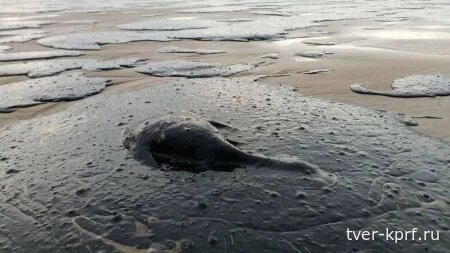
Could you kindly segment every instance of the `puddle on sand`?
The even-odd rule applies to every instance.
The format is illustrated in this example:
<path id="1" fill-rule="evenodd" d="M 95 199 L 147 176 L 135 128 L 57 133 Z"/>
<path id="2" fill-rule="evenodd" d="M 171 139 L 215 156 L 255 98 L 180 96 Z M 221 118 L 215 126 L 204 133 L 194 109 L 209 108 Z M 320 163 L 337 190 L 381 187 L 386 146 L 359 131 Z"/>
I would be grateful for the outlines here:
<path id="1" fill-rule="evenodd" d="M 450 95 L 450 77 L 443 75 L 415 75 L 403 78 L 394 80 L 391 86 L 393 90 L 389 91 L 380 91 L 369 89 L 366 84 L 354 84 L 349 87 L 353 92 L 358 93 L 374 95 L 380 95 L 394 97 L 425 97 L 446 96 Z"/>
<path id="2" fill-rule="evenodd" d="M 174 242 L 182 241 L 188 252 L 251 252 L 317 252 L 384 249 L 390 252 L 411 251 L 425 247 L 434 252 L 446 252 L 450 239 L 444 236 L 438 241 L 401 241 L 396 244 L 387 244 L 382 241 L 350 241 L 344 244 L 336 234 L 344 234 L 347 228 L 374 230 L 385 227 L 407 230 L 411 225 L 421 230 L 448 230 L 449 211 L 432 202 L 448 203 L 450 148 L 448 144 L 417 134 L 404 125 L 397 114 L 301 96 L 290 87 L 262 85 L 251 81 L 254 77 L 186 79 L 133 92 L 90 97 L 72 105 L 66 111 L 19 122 L 0 131 L 1 154 L 0 171 L 21 168 L 17 173 L 3 175 L 4 188 L 0 195 L 7 202 L 0 207 L 0 212 L 10 217 L 2 220 L 3 228 L 9 231 L 10 244 L 1 246 L 3 251 L 33 252 L 39 244 L 39 252 L 88 251 L 92 249 L 108 252 L 118 249 L 100 240 L 91 240 L 99 235 L 119 244 L 141 249 L 156 248 L 155 241 L 166 249 L 174 249 Z M 124 128 L 134 123 L 169 115 L 185 115 L 192 113 L 214 122 L 220 134 L 228 140 L 240 140 L 234 144 L 245 153 L 288 161 L 304 160 L 329 173 L 339 173 L 336 184 L 325 187 L 312 187 L 311 175 L 305 175 L 296 171 L 258 167 L 238 168 L 231 172 L 211 170 L 200 173 L 166 170 L 137 161 L 120 142 Z M 136 235 L 136 220 L 152 230 L 148 235 Z M 82 228 L 95 234 L 82 233 L 69 219 L 87 216 L 86 220 L 76 219 Z M 81 184 L 85 190 L 82 194 L 74 192 Z M 429 183 L 418 178 L 426 173 Z"/>

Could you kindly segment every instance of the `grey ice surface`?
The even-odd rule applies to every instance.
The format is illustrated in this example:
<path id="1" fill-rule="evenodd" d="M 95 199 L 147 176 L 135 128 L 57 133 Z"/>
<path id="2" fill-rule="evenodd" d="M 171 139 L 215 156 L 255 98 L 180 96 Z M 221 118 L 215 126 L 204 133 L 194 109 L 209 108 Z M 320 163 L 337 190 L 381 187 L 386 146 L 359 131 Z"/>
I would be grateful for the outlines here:
<path id="1" fill-rule="evenodd" d="M 77 69 L 81 69 L 95 71 L 118 69 L 122 67 L 134 67 L 138 62 L 145 60 L 141 58 L 127 58 L 112 60 L 104 60 L 88 59 L 75 58 L 71 59 L 57 59 L 43 60 L 28 62 L 12 63 L 1 65 L 0 72 L 0 76 L 26 75 L 31 78 L 43 77 L 57 74 L 65 71 Z"/>
<path id="2" fill-rule="evenodd" d="M 391 86 L 393 90 L 385 91 L 373 90 L 367 87 L 367 84 L 354 84 L 349 87 L 353 92 L 358 93 L 376 95 L 380 95 L 394 97 L 425 97 L 446 96 L 450 95 L 450 77 L 443 75 L 438 74 L 436 75 L 414 75 L 399 79 L 395 79 Z"/>
<path id="3" fill-rule="evenodd" d="M 269 54 L 262 55 L 261 58 L 277 59 L 281 58 L 280 57 L 280 54 L 278 53 L 267 53 Z"/>
<path id="4" fill-rule="evenodd" d="M 191 61 L 175 60 L 169 60 L 165 61 L 153 62 L 148 62 L 134 68 L 136 72 L 147 74 L 155 76 L 168 77 L 182 77 L 199 78 L 206 77 L 225 76 L 229 76 L 237 74 L 241 72 L 247 71 L 255 68 L 255 64 L 237 64 L 225 65 L 213 63 L 195 62 Z"/>
<path id="5" fill-rule="evenodd" d="M 8 30 L 0 31 L 0 43 L 20 43 L 25 42 L 36 39 L 42 38 L 45 36 L 45 32 L 43 30 L 39 29 L 18 29 L 14 30 Z"/>
<path id="6" fill-rule="evenodd" d="M 253 14 L 258 15 L 277 16 L 290 16 L 290 15 L 285 13 L 274 11 L 253 11 L 249 13 Z"/>
<path id="7" fill-rule="evenodd" d="M 218 20 L 218 22 L 230 22 L 228 23 L 237 22 L 248 22 L 253 21 L 256 19 L 246 18 L 231 18 L 233 19 L 228 19 Z"/>
<path id="8" fill-rule="evenodd" d="M 103 78 L 95 78 L 82 76 L 82 73 L 75 72 L 51 77 L 46 77 L 23 81 L 2 85 L 0 85 L 0 112 L 11 112 L 16 108 L 27 107 L 47 102 L 70 101 L 81 99 L 98 93 L 105 89 L 108 84 L 110 84 L 110 80 Z"/>
<path id="9" fill-rule="evenodd" d="M 163 34 L 151 32 L 122 31 L 121 31 L 112 31 L 108 32 L 99 32 L 77 33 L 47 37 L 37 41 L 40 45 L 62 49 L 77 50 L 100 50 L 100 44 L 116 44 L 140 41 L 169 41 L 176 40 L 168 38 L 168 34 Z"/>
<path id="10" fill-rule="evenodd" d="M 84 54 L 78 51 L 58 50 L 54 50 L 52 51 L 34 51 L 24 52 L 4 53 L 0 53 L 0 58 L 0 62 L 11 61 L 27 60 L 40 59 L 48 59 L 62 57 L 70 57 L 83 55 Z M 0 48 L 0 52 L 1 52 L 1 46 Z"/>
<path id="11" fill-rule="evenodd" d="M 183 79 L 173 84 L 163 85 L 128 93 L 89 97 L 73 105 L 65 111 L 20 122 L 0 131 L 0 168 L 2 229 L 9 233 L 0 235 L 2 251 L 19 253 L 70 252 L 120 252 L 127 247 L 136 247 L 143 252 L 159 251 L 218 252 L 269 252 L 342 252 L 351 251 L 420 252 L 447 252 L 450 238 L 442 235 L 439 241 L 400 240 L 397 244 L 380 240 L 346 240 L 346 230 L 378 230 L 387 228 L 400 231 L 409 231 L 413 226 L 420 231 L 448 231 L 450 219 L 449 202 L 450 174 L 449 169 L 450 145 L 421 135 L 409 129 L 392 114 L 355 106 L 300 96 L 289 87 L 260 85 L 243 78 L 211 79 Z M 327 186 L 314 187 L 310 175 L 275 167 L 244 166 L 231 172 L 210 170 L 201 173 L 167 170 L 135 160 L 120 140 L 127 125 L 170 115 L 188 115 L 192 113 L 214 122 L 223 137 L 230 140 L 238 140 L 235 145 L 242 151 L 288 161 L 303 160 L 339 177 L 337 182 Z"/>
<path id="12" fill-rule="evenodd" d="M 97 20 L 91 19 L 88 19 L 84 20 L 69 20 L 61 22 L 63 24 L 94 24 L 98 22 Z"/>
<path id="13" fill-rule="evenodd" d="M 225 12 L 230 12 L 245 11 L 250 9 L 250 7 L 242 6 L 214 6 L 212 7 L 205 7 L 195 8 L 191 8 L 180 10 L 179 10 L 176 12 L 183 13 L 206 13 Z"/>
<path id="14" fill-rule="evenodd" d="M 11 49 L 11 47 L 9 46 L 4 45 L 0 45 L 0 52 L 3 53 L 5 51 L 7 51 Z"/>
<path id="15" fill-rule="evenodd" d="M 20 21 L 4 21 L 0 22 L 0 31 L 5 30 L 14 30 L 28 28 L 40 28 L 45 25 L 48 25 L 53 23 L 55 22 L 49 21 L 42 21 L 26 20 L 22 20 Z"/>
<path id="16" fill-rule="evenodd" d="M 167 46 L 159 49 L 158 52 L 163 53 L 193 53 L 201 55 L 216 54 L 226 53 L 227 52 L 222 50 L 204 49 L 197 49 L 183 48 L 176 46 Z"/>
<path id="17" fill-rule="evenodd" d="M 120 25 L 117 27 L 124 30 L 144 30 L 167 31 L 186 30 L 191 29 L 203 29 L 214 26 L 216 22 L 211 20 L 193 19 L 188 20 L 154 19 L 150 19 L 148 20 Z"/>
<path id="18" fill-rule="evenodd" d="M 319 46 L 332 46 L 337 44 L 334 42 L 324 42 L 308 41 L 304 41 L 303 43 L 308 45 Z"/>
<path id="19" fill-rule="evenodd" d="M 182 20 L 152 19 L 145 21 L 134 23 L 119 25 L 121 29 L 131 29 L 135 30 L 112 31 L 79 33 L 61 35 L 49 37 L 38 40 L 38 43 L 45 46 L 63 49 L 99 50 L 101 44 L 122 43 L 137 41 L 167 41 L 183 39 L 203 40 L 212 41 L 242 41 L 265 40 L 278 39 L 283 37 L 287 30 L 293 30 L 307 27 L 311 25 L 308 20 L 290 17 L 285 17 L 265 16 L 265 17 L 246 22 L 234 22 L 230 23 L 196 19 Z"/>

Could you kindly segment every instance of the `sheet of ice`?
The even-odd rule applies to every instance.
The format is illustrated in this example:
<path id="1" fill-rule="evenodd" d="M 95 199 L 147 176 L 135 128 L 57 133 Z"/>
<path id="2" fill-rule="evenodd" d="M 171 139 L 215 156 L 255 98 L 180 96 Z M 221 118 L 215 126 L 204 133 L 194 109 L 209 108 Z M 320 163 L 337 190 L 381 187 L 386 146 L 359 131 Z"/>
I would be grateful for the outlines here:
<path id="1" fill-rule="evenodd" d="M 225 12 L 232 12 L 245 11 L 251 9 L 251 7 L 241 6 L 233 6 L 227 5 L 229 6 L 218 6 L 208 7 L 194 8 L 190 8 L 181 10 L 177 10 L 177 12 L 182 13 L 206 13 Z"/>
<path id="2" fill-rule="evenodd" d="M 308 45 L 319 46 L 332 46 L 338 44 L 335 42 L 329 42 L 323 41 L 325 42 L 313 41 L 304 41 L 303 43 Z"/>
<path id="3" fill-rule="evenodd" d="M 103 78 L 84 77 L 82 73 L 75 72 L 56 76 L 33 79 L 4 85 L 0 85 L 0 112 L 10 112 L 17 108 L 28 107 L 47 102 L 71 101 L 81 99 L 98 93 L 105 89 L 110 83 L 110 80 Z"/>
<path id="4" fill-rule="evenodd" d="M 389 91 L 383 91 L 373 90 L 367 87 L 367 84 L 354 84 L 350 86 L 351 90 L 356 93 L 387 96 L 394 97 L 425 97 L 446 96 L 450 95 L 450 77 L 443 75 L 438 74 L 436 75 L 414 75 L 407 77 L 399 79 L 394 80 L 391 86 L 393 90 Z"/>
<path id="5" fill-rule="evenodd" d="M 127 24 L 119 25 L 117 27 L 124 30 L 144 30 L 167 31 L 186 30 L 191 29 L 204 29 L 216 25 L 216 22 L 211 20 L 195 19 L 182 20 L 176 19 L 151 19 L 148 20 L 137 22 Z"/>
<path id="6" fill-rule="evenodd" d="M 261 58 L 278 59 L 280 58 L 280 54 L 278 53 L 271 53 L 263 55 L 262 54 Z"/>
<path id="7" fill-rule="evenodd" d="M 78 33 L 61 35 L 44 38 L 37 41 L 40 45 L 62 49 L 79 50 L 100 50 L 100 44 L 116 44 L 140 41 L 170 41 L 177 40 L 169 38 L 167 33 L 144 32 L 128 31 L 111 31 L 107 32 L 98 32 Z"/>
<path id="8" fill-rule="evenodd" d="M 8 30 L 0 31 L 0 43 L 18 43 L 25 42 L 36 39 L 43 38 L 45 35 L 45 31 L 44 31 L 40 29 L 18 29 L 14 30 Z"/>
<path id="9" fill-rule="evenodd" d="M 94 24 L 98 22 L 99 21 L 91 19 L 88 19 L 84 20 L 69 20 L 61 22 L 63 24 Z"/>
<path id="10" fill-rule="evenodd" d="M 232 19 L 228 19 L 218 20 L 218 22 L 230 22 L 228 23 L 237 22 L 248 22 L 253 21 L 256 19 L 246 18 L 234 18 Z"/>
<path id="11" fill-rule="evenodd" d="M 289 14 L 275 11 L 253 11 L 249 13 L 253 14 L 258 15 L 277 16 L 290 16 Z"/>
<path id="12" fill-rule="evenodd" d="M 220 54 L 225 53 L 227 52 L 222 50 L 204 49 L 197 49 L 183 48 L 176 46 L 166 46 L 168 47 L 163 47 L 158 50 L 158 52 L 163 53 L 193 53 L 201 55 L 216 54 Z"/>
<path id="13" fill-rule="evenodd" d="M 84 59 L 76 58 L 74 59 L 57 59 L 37 61 L 16 63 L 1 65 L 0 72 L 0 76 L 26 75 L 31 78 L 43 77 L 57 74 L 65 71 L 77 69 L 82 69 L 94 71 L 108 70 L 113 69 L 118 69 L 122 67 L 134 67 L 139 62 L 145 60 L 141 58 L 128 58 L 113 60 L 105 60 L 105 61 L 93 59 Z"/>
<path id="14" fill-rule="evenodd" d="M 2 52 L 10 50 L 12 48 L 10 46 L 0 45 L 0 50 L 1 54 Z"/>
<path id="15" fill-rule="evenodd" d="M 303 74 L 307 74 L 312 75 L 316 74 L 325 73 L 332 71 L 333 70 L 327 69 L 312 69 L 314 70 L 310 70 L 301 72 Z"/>
<path id="16" fill-rule="evenodd" d="M 83 55 L 84 53 L 78 51 L 58 50 L 54 50 L 50 51 L 34 51 L 24 52 L 4 53 L 0 53 L 0 62 L 11 61 L 27 60 L 40 59 L 47 59 L 63 57 L 70 57 Z M 2 51 L 0 46 L 0 52 Z"/>
<path id="17" fill-rule="evenodd" d="M 22 21 L 2 21 L 0 24 L 0 31 L 5 30 L 11 30 L 29 28 L 40 28 L 45 25 L 48 25 L 53 23 L 55 22 L 49 21 L 40 21 L 28 20 L 24 20 Z"/>
<path id="18" fill-rule="evenodd" d="M 196 62 L 179 60 L 167 60 L 169 61 L 150 62 L 146 63 L 134 68 L 136 72 L 147 74 L 155 76 L 168 77 L 173 76 L 195 78 L 200 78 L 220 76 L 229 76 L 253 69 L 256 65 L 248 64 L 237 64 L 225 65 L 213 63 Z"/>

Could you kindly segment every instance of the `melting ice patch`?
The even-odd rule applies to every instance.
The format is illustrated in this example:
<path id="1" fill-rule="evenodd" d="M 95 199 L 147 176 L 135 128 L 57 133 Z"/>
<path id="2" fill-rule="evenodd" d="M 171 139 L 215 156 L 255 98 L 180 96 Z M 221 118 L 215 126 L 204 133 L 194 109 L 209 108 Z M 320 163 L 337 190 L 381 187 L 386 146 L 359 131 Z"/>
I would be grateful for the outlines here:
<path id="1" fill-rule="evenodd" d="M 16 108 L 27 107 L 47 102 L 70 101 L 81 99 L 98 93 L 105 89 L 111 82 L 110 80 L 103 78 L 84 77 L 82 73 L 77 73 L 64 74 L 52 77 L 47 77 L 13 83 L 4 85 L 0 85 L 0 112 L 11 112 Z"/>
<path id="2" fill-rule="evenodd" d="M 48 25 L 54 23 L 53 21 L 35 21 L 27 20 L 25 21 L 2 21 L 0 24 L 0 31 L 3 30 L 11 30 L 29 28 L 40 28 L 45 25 Z"/>
<path id="3" fill-rule="evenodd" d="M 158 52 L 163 53 L 193 53 L 201 55 L 216 54 L 220 54 L 225 53 L 227 52 L 222 50 L 204 49 L 197 49 L 183 48 L 176 46 L 166 46 L 168 47 L 163 47 L 158 50 Z"/>
<path id="4" fill-rule="evenodd" d="M 189 19 L 190 20 L 158 19 L 151 19 L 149 20 L 132 23 L 120 25 L 119 24 L 118 28 L 126 30 L 145 30 L 166 31 L 186 30 L 191 29 L 203 29 L 214 26 L 216 22 L 211 20 Z"/>
<path id="5" fill-rule="evenodd" d="M 4 53 L 3 52 L 11 49 L 11 47 L 3 45 L 0 45 L 0 53 Z"/>
<path id="6" fill-rule="evenodd" d="M 16 30 L 8 30 L 0 31 L 0 43 L 18 43 L 25 42 L 36 39 L 42 38 L 45 36 L 45 32 L 39 29 L 18 29 Z"/>
<path id="7" fill-rule="evenodd" d="M 17 63 L 2 65 L 0 69 L 0 76 L 26 75 L 31 78 L 42 77 L 53 75 L 69 70 L 80 69 L 95 71 L 117 69 L 124 67 L 134 67 L 139 62 L 145 60 L 141 58 L 127 58 L 114 60 L 110 60 L 82 59 L 58 59 L 38 61 Z"/>
<path id="8" fill-rule="evenodd" d="M 23 52 L 5 53 L 1 53 L 1 46 L 0 48 L 0 62 L 3 61 L 3 62 L 8 61 L 30 60 L 35 59 L 48 59 L 62 57 L 64 57 L 79 56 L 84 54 L 78 51 L 59 50 L 49 51 L 37 51 Z"/>
<path id="9" fill-rule="evenodd" d="M 100 50 L 100 44 L 116 44 L 140 41 L 170 41 L 175 40 L 168 37 L 169 34 L 165 33 L 147 32 L 125 31 L 112 31 L 108 32 L 101 32 L 79 33 L 61 35 L 44 38 L 37 41 L 40 45 L 62 49 L 81 50 Z"/>
<path id="10" fill-rule="evenodd" d="M 180 77 L 201 78 L 206 77 L 225 76 L 229 76 L 253 69 L 256 65 L 248 64 L 238 64 L 224 65 L 213 63 L 196 62 L 179 60 L 170 60 L 168 61 L 150 62 L 146 63 L 134 68 L 136 72 L 147 74 L 155 76 L 168 77 L 176 77 L 176 76 Z"/>
<path id="11" fill-rule="evenodd" d="M 353 92 L 358 93 L 376 95 L 380 95 L 394 97 L 424 97 L 445 96 L 450 95 L 450 77 L 443 75 L 415 75 L 395 80 L 391 85 L 392 89 L 391 91 L 383 91 L 373 90 L 367 87 L 367 84 L 354 84 L 349 87 Z"/>

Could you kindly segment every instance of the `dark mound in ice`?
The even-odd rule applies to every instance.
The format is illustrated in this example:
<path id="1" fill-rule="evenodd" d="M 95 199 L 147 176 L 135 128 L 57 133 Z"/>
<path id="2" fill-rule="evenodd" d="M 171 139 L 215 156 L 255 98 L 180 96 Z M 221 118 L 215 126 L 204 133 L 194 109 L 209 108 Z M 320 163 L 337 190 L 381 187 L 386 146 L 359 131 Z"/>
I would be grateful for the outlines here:
<path id="1" fill-rule="evenodd" d="M 290 163 L 248 154 L 240 150 L 231 144 L 220 134 L 218 130 L 213 124 L 217 124 L 223 127 L 227 125 L 209 122 L 195 115 L 189 116 L 171 116 L 148 121 L 143 121 L 124 131 L 122 140 L 124 145 L 133 155 L 136 159 L 159 165 L 174 170 L 182 170 L 194 172 L 202 172 L 208 170 L 216 170 L 231 171 L 237 168 L 250 166 L 267 167 L 274 167 L 295 170 L 302 173 L 312 174 L 318 172 L 318 168 L 301 161 Z"/>
<path id="2" fill-rule="evenodd" d="M 72 73 L 51 77 L 47 77 L 13 83 L 4 85 L 0 85 L 0 112 L 10 112 L 16 108 L 27 107 L 47 102 L 70 101 L 82 99 L 100 92 L 106 88 L 106 86 L 110 84 L 110 80 L 103 78 L 94 78 L 82 76 L 82 73 Z"/>
<path id="3" fill-rule="evenodd" d="M 395 80 L 391 86 L 393 91 L 379 91 L 370 89 L 366 87 L 366 84 L 354 84 L 350 86 L 351 90 L 356 93 L 376 95 L 381 95 L 385 96 L 405 98 L 410 97 L 425 97 L 446 96 L 450 95 L 450 77 L 443 75 L 415 75 Z"/>
<path id="4" fill-rule="evenodd" d="M 155 76 L 168 77 L 180 77 L 201 78 L 206 77 L 225 76 L 229 76 L 237 74 L 241 72 L 248 71 L 256 67 L 255 65 L 249 64 L 241 64 L 223 65 L 212 63 L 194 62 L 190 61 L 176 60 L 167 60 L 169 61 L 151 62 L 147 63 L 134 68 L 136 72 L 147 74 Z"/>

